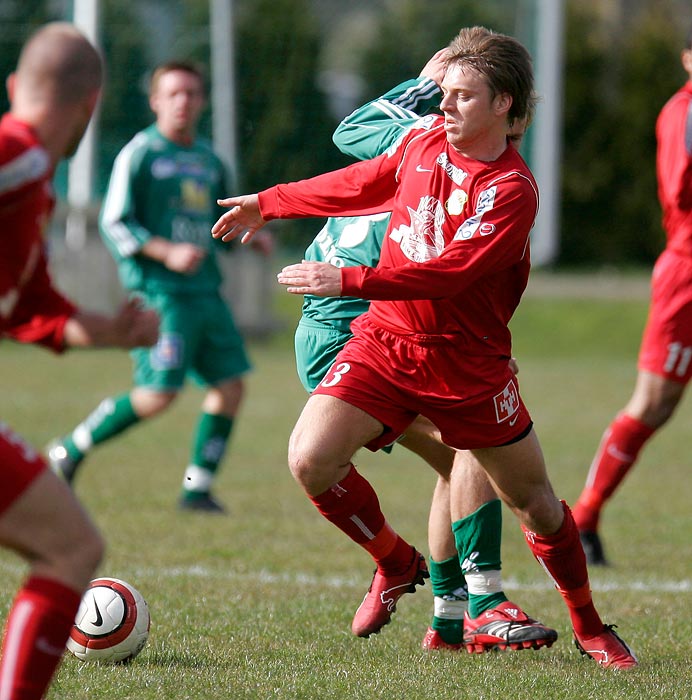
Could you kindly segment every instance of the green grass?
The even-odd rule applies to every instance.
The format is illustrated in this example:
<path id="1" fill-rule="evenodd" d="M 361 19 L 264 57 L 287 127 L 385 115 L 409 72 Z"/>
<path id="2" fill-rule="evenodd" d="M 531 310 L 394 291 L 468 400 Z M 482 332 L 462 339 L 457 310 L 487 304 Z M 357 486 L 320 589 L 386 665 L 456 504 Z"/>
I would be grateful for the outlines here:
<path id="1" fill-rule="evenodd" d="M 141 590 L 152 612 L 150 641 L 137 659 L 127 667 L 94 666 L 66 657 L 48 700 L 117 698 L 134 700 L 255 698 L 318 699 L 430 698 L 625 699 L 687 697 L 692 680 L 690 661 L 692 620 L 689 614 L 692 521 L 689 504 L 689 402 L 684 402 L 672 422 L 652 442 L 604 515 L 604 536 L 614 567 L 591 574 L 595 600 L 606 621 L 615 623 L 640 656 L 641 666 L 627 675 L 604 671 L 580 657 L 571 643 L 566 609 L 524 544 L 513 516 L 505 511 L 503 563 L 507 593 L 531 613 L 558 629 L 560 639 L 550 650 L 472 657 L 465 654 L 423 654 L 419 645 L 431 615 L 430 586 L 402 599 L 392 625 L 368 641 L 350 636 L 350 620 L 369 582 L 372 565 L 365 554 L 315 513 L 285 468 L 287 437 L 305 399 L 294 370 L 290 331 L 299 311 L 299 300 L 282 295 L 277 304 L 287 327 L 270 342 L 249 345 L 256 367 L 217 492 L 232 510 L 226 519 L 177 512 L 174 507 L 201 394 L 191 385 L 167 414 L 94 451 L 75 487 L 108 539 L 109 550 L 99 573 L 124 578 Z M 527 297 L 513 323 L 523 397 L 532 411 L 557 493 L 571 502 L 577 497 L 602 430 L 632 392 L 638 343 L 646 312 L 646 301 Z M 0 344 L 0 416 L 39 447 L 75 424 L 104 396 L 129 387 L 129 358 L 118 351 L 75 352 L 58 359 L 38 349 Z M 378 490 L 385 513 L 400 533 L 425 550 L 427 513 L 434 476 L 400 448 L 390 456 L 360 452 L 356 462 Z M 0 554 L 0 609 L 4 617 L 25 570 L 20 560 L 5 551 Z"/>

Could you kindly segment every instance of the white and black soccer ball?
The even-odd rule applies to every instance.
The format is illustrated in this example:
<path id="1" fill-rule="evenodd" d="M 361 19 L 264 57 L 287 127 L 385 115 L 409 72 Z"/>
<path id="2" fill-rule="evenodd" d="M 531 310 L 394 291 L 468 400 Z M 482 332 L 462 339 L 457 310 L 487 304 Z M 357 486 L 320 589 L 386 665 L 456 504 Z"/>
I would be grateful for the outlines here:
<path id="1" fill-rule="evenodd" d="M 150 615 L 148 606 L 142 595 L 131 585 L 121 579 L 103 577 L 91 581 L 82 598 L 66 648 L 82 661 L 93 661 L 110 663 L 125 662 L 138 655 L 148 639 L 150 627 Z"/>

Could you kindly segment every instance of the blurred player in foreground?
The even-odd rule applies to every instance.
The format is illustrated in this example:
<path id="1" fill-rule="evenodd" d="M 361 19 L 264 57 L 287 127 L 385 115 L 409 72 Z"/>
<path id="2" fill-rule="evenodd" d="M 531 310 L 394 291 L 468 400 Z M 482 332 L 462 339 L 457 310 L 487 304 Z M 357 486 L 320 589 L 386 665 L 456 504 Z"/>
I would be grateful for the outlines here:
<path id="1" fill-rule="evenodd" d="M 98 99 L 102 80 L 101 58 L 93 46 L 71 24 L 55 23 L 40 28 L 24 45 L 16 70 L 7 80 L 11 109 L 0 121 L 0 335 L 60 352 L 69 347 L 114 346 L 129 348 L 155 343 L 159 322 L 155 312 L 143 311 L 135 301 L 125 304 L 113 318 L 81 311 L 54 289 L 48 274 L 42 234 L 54 207 L 51 179 L 58 161 L 73 154 L 86 128 Z M 41 457 L 5 424 L 0 423 L 0 471 L 4 480 L 0 498 L 0 543 L 25 558 L 30 566 L 29 575 L 16 596 L 6 624 L 0 667 L 0 700 L 36 700 L 43 697 L 63 653 L 82 594 L 100 561 L 104 550 L 101 537 L 69 488 L 49 470 Z"/>
<path id="2" fill-rule="evenodd" d="M 598 531 L 602 509 L 635 463 L 643 447 L 656 431 L 663 427 L 676 410 L 692 375 L 692 28 L 681 55 L 682 65 L 689 79 L 663 107 L 656 124 L 658 193 L 663 212 L 663 222 L 667 243 L 653 270 L 649 315 L 640 348 L 636 383 L 631 398 L 605 431 L 589 472 L 585 485 L 574 507 L 574 515 L 588 562 L 595 565 L 606 565 L 607 561 Z"/>
<path id="3" fill-rule="evenodd" d="M 225 167 L 206 140 L 197 135 L 197 128 L 206 100 L 203 75 L 193 63 L 170 61 L 155 68 L 150 82 L 150 105 L 157 121 L 139 133 L 121 150 L 115 162 L 101 216 L 101 235 L 118 265 L 122 283 L 133 298 L 142 298 L 161 315 L 161 332 L 156 348 L 134 350 L 134 389 L 106 399 L 70 433 L 49 445 L 48 457 L 54 470 L 71 482 L 88 452 L 94 447 L 167 410 L 178 396 L 189 374 L 206 389 L 191 445 L 189 461 L 183 479 L 179 503 L 180 509 L 219 514 L 225 511 L 212 491 L 244 395 L 244 375 L 251 369 L 243 341 L 229 308 L 219 292 L 222 276 L 215 250 L 221 247 L 209 238 L 209 228 L 220 212 L 216 200 L 229 186 Z M 264 253 L 269 251 L 270 236 L 257 241 Z"/>
<path id="4" fill-rule="evenodd" d="M 484 471 L 469 451 L 454 451 L 442 443 L 437 428 L 419 415 L 397 442 L 424 459 L 438 474 L 429 517 L 429 566 L 434 599 L 434 615 L 422 643 L 424 649 L 465 650 L 478 653 L 494 649 L 524 649 L 550 646 L 557 638 L 557 632 L 528 617 L 517 604 L 508 600 L 502 587 L 501 558 L 502 513 L 500 503 Z M 341 123 L 334 134 L 334 142 L 344 152 L 363 160 L 383 153 L 427 112 L 439 105 L 446 52 L 445 48 L 433 56 L 416 79 L 406 81 L 379 98 L 356 110 Z M 295 349 L 298 373 L 305 388 L 310 392 L 314 391 L 351 335 L 350 323 L 368 309 L 369 301 L 357 298 L 336 298 L 305 295 L 302 317 L 295 334 Z M 305 253 L 304 260 L 325 261 L 337 266 L 376 265 L 390 216 L 386 213 L 369 216 L 330 218 Z M 451 526 L 450 478 L 453 464 L 459 480 L 464 482 L 463 492 L 455 495 L 460 512 L 464 514 L 455 527 L 475 532 L 474 556 L 460 563 Z M 526 128 L 523 122 L 515 124 L 510 137 L 517 145 Z"/>
<path id="5" fill-rule="evenodd" d="M 460 32 L 450 46 L 441 105 L 442 114 L 412 129 L 385 154 L 335 172 L 220 202 L 229 209 L 212 228 L 212 235 L 229 241 L 240 235 L 245 243 L 270 218 L 393 211 L 378 267 L 336 267 L 322 261 L 287 266 L 277 277 L 290 293 L 323 296 L 355 296 L 373 300 L 367 313 L 352 324 L 353 335 L 305 406 L 289 441 L 289 467 L 319 512 L 371 555 L 378 567 L 369 591 L 354 617 L 353 630 L 365 636 L 386 624 L 399 597 L 421 583 L 427 570 L 422 555 L 395 532 L 382 513 L 374 488 L 355 469 L 351 458 L 362 445 L 375 450 L 394 441 L 420 413 L 437 426 L 446 445 L 471 450 L 486 471 L 500 496 L 519 518 L 529 548 L 553 580 L 568 608 L 578 649 L 604 667 L 628 669 L 638 662 L 610 625 L 604 625 L 592 600 L 585 558 L 570 509 L 555 496 L 529 412 L 520 397 L 516 378 L 510 369 L 511 337 L 508 325 L 529 279 L 529 236 L 538 208 L 538 191 L 532 173 L 507 139 L 508 127 L 527 118 L 534 99 L 531 59 L 525 48 L 513 38 L 478 27 Z M 460 562 L 471 556 L 472 532 L 455 532 Z M 460 493 L 464 485 L 456 482 L 452 473 L 452 493 Z"/>

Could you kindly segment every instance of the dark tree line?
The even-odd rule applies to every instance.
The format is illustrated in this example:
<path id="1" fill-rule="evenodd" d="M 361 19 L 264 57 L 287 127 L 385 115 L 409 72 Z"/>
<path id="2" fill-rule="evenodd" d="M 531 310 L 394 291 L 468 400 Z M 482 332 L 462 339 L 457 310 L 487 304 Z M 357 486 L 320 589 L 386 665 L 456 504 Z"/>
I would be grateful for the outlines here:
<path id="1" fill-rule="evenodd" d="M 617 28 L 606 25 L 598 13 L 599 3 L 569 0 L 566 25 L 560 265 L 650 264 L 663 245 L 655 177 L 655 119 L 662 105 L 685 80 L 679 57 L 687 28 L 676 0 L 640 0 Z M 282 181 L 303 178 L 350 162 L 330 142 L 337 120 L 330 112 L 318 78 L 327 39 L 312 0 L 236 0 L 236 33 L 237 115 L 241 189 L 249 192 Z M 191 58 L 209 66 L 209 0 L 102 0 L 103 47 L 109 71 L 100 114 L 98 188 L 102 193 L 115 155 L 133 133 L 151 121 L 145 89 L 157 35 L 167 30 L 167 46 L 158 46 L 159 58 Z M 480 24 L 527 39 L 517 8 L 530 6 L 530 0 L 477 2 L 473 0 L 382 0 L 369 18 L 369 40 L 340 31 L 329 33 L 327 40 L 356 48 L 351 63 L 363 82 L 362 100 L 374 98 L 402 79 L 415 75 L 435 50 L 448 42 L 459 26 Z M 69 0 L 3 0 L 0 33 L 0 71 L 4 77 L 14 66 L 21 42 L 32 28 L 48 20 L 69 18 Z M 315 221 L 289 223 L 285 239 L 300 247 L 315 231 Z M 208 113 L 201 127 L 209 134 L 210 121 Z"/>

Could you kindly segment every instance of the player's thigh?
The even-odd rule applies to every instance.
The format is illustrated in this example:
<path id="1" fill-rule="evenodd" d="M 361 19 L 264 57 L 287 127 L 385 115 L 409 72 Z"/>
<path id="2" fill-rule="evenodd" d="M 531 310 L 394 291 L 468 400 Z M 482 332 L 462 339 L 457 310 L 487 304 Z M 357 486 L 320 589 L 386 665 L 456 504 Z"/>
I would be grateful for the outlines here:
<path id="1" fill-rule="evenodd" d="M 653 428 L 657 428 L 664 424 L 672 414 L 682 398 L 686 388 L 686 384 L 674 381 L 655 373 L 640 369 L 638 373 L 634 391 L 626 407 L 626 412 Z"/>
<path id="2" fill-rule="evenodd" d="M 99 535 L 91 520 L 69 487 L 49 470 L 45 468 L 0 516 L 0 543 L 30 560 L 61 571 L 65 578 L 76 576 L 75 585 L 82 585 L 99 562 L 103 546 Z"/>
<path id="3" fill-rule="evenodd" d="M 160 320 L 159 336 L 156 345 L 150 348 L 137 348 L 130 353 L 133 363 L 133 373 L 135 386 L 165 393 L 178 392 L 184 384 L 187 371 L 192 359 L 190 345 L 196 334 L 194 310 L 173 295 L 159 294 L 151 294 L 142 296 L 146 304 L 158 312 Z"/>
<path id="4" fill-rule="evenodd" d="M 341 465 L 348 463 L 357 450 L 381 434 L 383 430 L 383 424 L 359 408 L 332 396 L 319 394 L 309 398 L 292 432 L 289 444 L 289 461 L 293 464 L 299 461 L 315 466 L 336 464 Z"/>
<path id="5" fill-rule="evenodd" d="M 420 457 L 441 476 L 446 479 L 450 477 L 455 451 L 442 442 L 439 431 L 433 423 L 422 416 L 418 416 L 406 430 L 398 442 L 405 447 Z"/>

